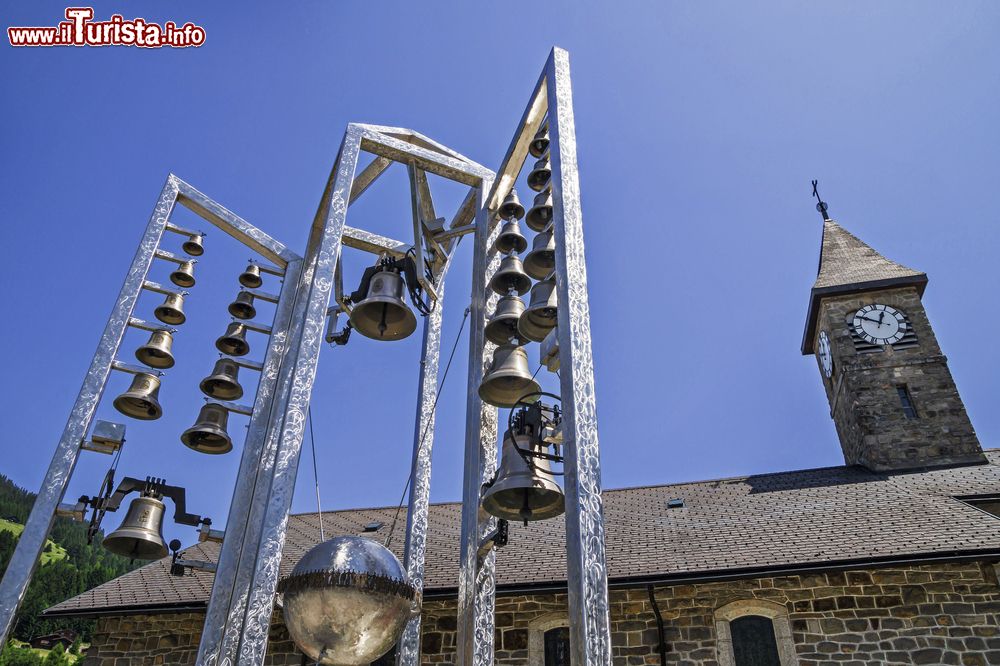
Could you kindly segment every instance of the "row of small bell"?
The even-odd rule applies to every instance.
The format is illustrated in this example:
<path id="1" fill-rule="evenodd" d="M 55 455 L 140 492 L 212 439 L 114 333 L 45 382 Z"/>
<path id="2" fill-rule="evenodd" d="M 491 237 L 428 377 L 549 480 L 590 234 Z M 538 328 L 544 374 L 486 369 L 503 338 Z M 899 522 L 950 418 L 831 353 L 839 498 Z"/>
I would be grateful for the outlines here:
<path id="1" fill-rule="evenodd" d="M 512 407 L 522 396 L 539 391 L 540 387 L 529 370 L 527 354 L 523 346 L 509 341 L 499 345 L 495 350 L 491 365 L 478 389 L 478 394 L 484 402 L 499 407 Z"/>
<path id="2" fill-rule="evenodd" d="M 228 452 L 233 448 L 231 439 L 227 431 L 229 410 L 219 404 L 207 403 L 201 409 L 195 424 L 183 432 L 180 441 L 190 448 L 201 453 L 212 454 L 223 454 Z"/>
<path id="3" fill-rule="evenodd" d="M 554 271 L 555 265 L 555 244 L 553 231 L 550 225 L 549 227 L 535 236 L 532 243 L 532 249 L 525 257 L 523 261 L 523 268 L 528 275 L 537 280 L 543 279 Z"/>
<path id="4" fill-rule="evenodd" d="M 521 258 L 512 254 L 503 258 L 498 269 L 489 282 L 489 286 L 496 294 L 505 295 L 512 290 L 521 295 L 527 293 L 531 287 L 531 278 L 525 273 Z"/>
<path id="5" fill-rule="evenodd" d="M 245 324 L 238 322 L 233 322 L 228 325 L 225 334 L 217 339 L 215 343 L 216 348 L 221 352 L 230 356 L 243 356 L 249 353 L 250 349 L 249 343 L 246 340 L 246 328 Z"/>
<path id="6" fill-rule="evenodd" d="M 191 256 L 200 256 L 204 254 L 203 238 L 203 234 L 199 233 L 191 236 L 181 245 L 184 252 Z"/>
<path id="7" fill-rule="evenodd" d="M 548 149 L 550 141 L 547 126 L 544 126 L 538 130 L 529 145 L 529 153 L 536 158 L 541 158 Z"/>
<path id="8" fill-rule="evenodd" d="M 544 156 L 536 162 L 533 168 L 529 173 L 526 180 L 527 185 L 533 190 L 537 192 L 541 192 L 549 182 L 551 175 L 551 170 L 548 156 Z"/>
<path id="9" fill-rule="evenodd" d="M 520 297 L 512 292 L 505 295 L 498 302 L 495 310 L 486 325 L 484 331 L 487 339 L 497 344 L 505 344 L 513 338 L 518 337 L 540 343 L 557 324 L 557 308 L 558 304 L 555 280 L 551 277 L 534 284 L 531 290 L 531 298 L 527 308 Z"/>
<path id="10" fill-rule="evenodd" d="M 156 420 L 162 416 L 162 408 L 158 400 L 158 394 L 160 386 L 160 378 L 152 373 L 137 373 L 133 377 L 130 387 L 113 401 L 113 405 L 118 411 L 127 416 L 140 420 Z"/>
<path id="11" fill-rule="evenodd" d="M 184 298 L 183 294 L 177 293 L 166 294 L 165 301 L 154 309 L 154 316 L 161 322 L 172 325 L 178 325 L 183 324 L 186 320 L 186 316 L 183 310 Z"/>
<path id="12" fill-rule="evenodd" d="M 548 189 L 540 192 L 535 196 L 532 208 L 527 213 L 525 220 L 528 227 L 537 232 L 542 232 L 552 219 L 553 211 L 553 205 L 551 191 Z"/>
<path id="13" fill-rule="evenodd" d="M 236 298 L 228 307 L 228 312 L 234 317 L 239 319 L 248 320 L 254 318 L 257 312 L 254 303 L 254 295 L 246 291 L 240 291 Z"/>
<path id="14" fill-rule="evenodd" d="M 183 288 L 188 288 L 193 287 L 196 283 L 194 275 L 194 268 L 195 260 L 190 260 L 180 263 L 174 271 L 170 275 L 170 279 L 174 284 Z"/>
<path id="15" fill-rule="evenodd" d="M 415 331 L 417 324 L 416 317 L 404 299 L 406 288 L 404 278 L 395 270 L 387 268 L 379 271 L 371 278 L 368 291 L 364 299 L 357 303 L 351 311 L 350 320 L 353 329 L 362 335 L 378 340 L 391 341 L 399 340 L 407 337 Z"/>
<path id="16" fill-rule="evenodd" d="M 239 277 L 238 280 L 241 285 L 247 288 L 254 289 L 260 288 L 263 283 L 259 266 L 251 262 Z"/>
<path id="17" fill-rule="evenodd" d="M 518 449 L 539 453 L 544 452 L 545 444 L 536 436 L 529 434 L 512 433 L 508 431 L 504 439 L 501 450 L 501 459 L 494 482 L 489 487 L 482 499 L 482 508 L 491 515 L 507 520 L 538 521 L 561 515 L 565 510 L 564 492 L 554 478 L 549 460 L 538 457 L 529 457 L 530 463 L 521 454 Z"/>
<path id="18" fill-rule="evenodd" d="M 147 342 L 135 351 L 136 358 L 142 363 L 155 369 L 167 369 L 174 366 L 175 360 L 172 354 L 172 334 L 169 330 L 161 329 L 152 332 Z"/>
<path id="19" fill-rule="evenodd" d="M 153 560 L 165 557 L 168 553 L 167 545 L 163 537 L 162 531 L 165 506 L 161 500 L 151 495 L 143 495 L 132 500 L 125 517 L 119 527 L 104 538 L 102 546 L 112 553 L 131 559 Z"/>

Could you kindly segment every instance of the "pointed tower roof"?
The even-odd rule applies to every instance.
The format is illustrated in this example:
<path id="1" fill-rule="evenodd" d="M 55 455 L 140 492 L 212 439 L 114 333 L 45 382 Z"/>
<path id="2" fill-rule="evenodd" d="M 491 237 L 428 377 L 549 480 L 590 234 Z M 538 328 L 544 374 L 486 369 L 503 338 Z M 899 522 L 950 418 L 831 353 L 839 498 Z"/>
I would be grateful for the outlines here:
<path id="1" fill-rule="evenodd" d="M 813 353 L 813 341 L 820 299 L 827 296 L 849 294 L 914 284 L 922 296 L 928 280 L 925 273 L 911 269 L 888 259 L 831 219 L 825 219 L 817 279 L 812 287 L 810 303 L 802 346 L 802 354 Z"/>

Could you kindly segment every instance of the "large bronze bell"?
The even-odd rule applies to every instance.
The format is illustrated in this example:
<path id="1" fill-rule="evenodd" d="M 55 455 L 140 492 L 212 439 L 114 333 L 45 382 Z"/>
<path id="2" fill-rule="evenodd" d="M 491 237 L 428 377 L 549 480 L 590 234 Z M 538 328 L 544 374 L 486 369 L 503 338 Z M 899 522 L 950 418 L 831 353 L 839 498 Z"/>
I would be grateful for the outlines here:
<path id="1" fill-rule="evenodd" d="M 367 337 L 378 340 L 393 341 L 405 338 L 414 332 L 417 324 L 416 317 L 404 300 L 406 286 L 402 276 L 394 270 L 386 269 L 377 272 L 371 278 L 368 291 L 364 298 L 353 307 L 350 316 L 351 325 L 359 333 Z"/>
<path id="2" fill-rule="evenodd" d="M 527 293 L 531 286 L 531 280 L 524 271 L 520 258 L 515 255 L 509 255 L 503 258 L 498 269 L 491 279 L 489 285 L 494 292 L 505 296 L 512 288 L 519 296 Z"/>
<path id="3" fill-rule="evenodd" d="M 527 451 L 544 452 L 545 446 L 537 437 L 526 434 L 512 434 L 508 432 L 502 444 L 500 463 L 495 480 L 483 496 L 482 507 L 488 513 L 502 519 L 527 521 L 540 521 L 560 515 L 566 510 L 563 491 L 555 480 L 548 460 L 536 457 L 523 457 L 515 446 Z"/>
<path id="4" fill-rule="evenodd" d="M 263 283 L 261 276 L 260 269 L 256 264 L 250 263 L 238 279 L 239 283 L 245 287 L 253 289 L 261 287 Z"/>
<path id="5" fill-rule="evenodd" d="M 170 280 L 175 284 L 184 288 L 189 288 L 195 286 L 194 269 L 194 261 L 190 260 L 182 262 L 170 275 Z"/>
<path id="6" fill-rule="evenodd" d="M 183 324 L 186 320 L 186 316 L 183 311 L 184 295 L 177 293 L 167 294 L 163 303 L 154 309 L 154 316 L 159 320 L 164 323 L 172 325 L 178 325 Z"/>
<path id="7" fill-rule="evenodd" d="M 497 347 L 494 353 L 491 365 L 478 389 L 479 396 L 484 402 L 499 407 L 513 407 L 521 397 L 539 391 L 540 387 L 529 371 L 527 354 L 524 348 L 513 342 L 508 342 Z"/>
<path id="8" fill-rule="evenodd" d="M 536 158 L 541 158 L 545 153 L 548 148 L 550 141 L 548 131 L 548 127 L 544 126 L 538 130 L 529 145 L 529 153 Z"/>
<path id="9" fill-rule="evenodd" d="M 519 254 L 527 248 L 527 240 L 521 231 L 517 220 L 512 219 L 503 223 L 501 230 L 494 243 L 494 246 L 497 251 L 504 254 L 514 253 Z"/>
<path id="10" fill-rule="evenodd" d="M 547 225 L 551 222 L 553 214 L 551 190 L 545 190 L 535 196 L 532 208 L 528 212 L 525 219 L 527 226 L 531 229 L 537 232 L 543 231 Z"/>
<path id="11" fill-rule="evenodd" d="M 162 529 L 165 507 L 162 501 L 153 496 L 141 496 L 132 500 L 125 517 L 120 526 L 105 537 L 102 544 L 108 551 L 127 558 L 147 560 L 159 559 L 167 556 L 168 550 L 162 534 Z"/>
<path id="12" fill-rule="evenodd" d="M 529 187 L 535 191 L 539 191 L 543 190 L 550 180 L 551 175 L 551 171 L 548 157 L 544 157 L 536 162 L 532 170 L 528 175 L 526 181 Z"/>
<path id="13" fill-rule="evenodd" d="M 191 256 L 200 256 L 204 254 L 203 239 L 203 234 L 199 233 L 191 236 L 181 245 L 184 252 Z"/>
<path id="14" fill-rule="evenodd" d="M 245 325 L 239 322 L 233 322 L 228 325 L 225 334 L 217 339 L 215 344 L 217 349 L 223 353 L 232 356 L 244 356 L 249 352 L 250 348 L 246 338 L 246 329 Z"/>
<path id="15" fill-rule="evenodd" d="M 524 258 L 523 265 L 525 272 L 534 279 L 541 280 L 548 276 L 555 269 L 555 244 L 553 231 L 551 227 L 533 237 L 532 249 Z"/>
<path id="16" fill-rule="evenodd" d="M 148 373 L 136 373 L 128 390 L 118 396 L 113 403 L 114 407 L 124 415 L 141 420 L 156 420 L 162 416 L 162 408 L 158 401 L 158 393 L 160 386 L 160 379 L 155 375 Z"/>
<path id="17" fill-rule="evenodd" d="M 228 410 L 221 405 L 209 403 L 201 408 L 198 418 L 195 424 L 181 435 L 181 441 L 190 448 L 201 453 L 212 454 L 223 454 L 229 452 L 232 448 L 232 441 L 227 432 L 228 416 Z"/>
<path id="18" fill-rule="evenodd" d="M 224 400 L 236 400 L 243 396 L 244 391 L 238 380 L 239 365 L 230 359 L 223 358 L 216 361 L 212 374 L 204 378 L 200 383 L 200 388 L 208 397 Z"/>
<path id="19" fill-rule="evenodd" d="M 500 298 L 493 314 L 485 326 L 485 335 L 487 339 L 499 345 L 509 342 L 517 333 L 517 323 L 521 314 L 525 309 L 524 301 L 512 292 Z"/>
<path id="20" fill-rule="evenodd" d="M 171 352 L 172 346 L 172 333 L 168 330 L 158 330 L 151 333 L 149 340 L 135 351 L 136 358 L 145 365 L 158 369 L 167 369 L 174 366 L 175 360 Z"/>
<path id="21" fill-rule="evenodd" d="M 233 302 L 228 307 L 228 312 L 234 317 L 245 320 L 249 320 L 256 316 L 256 309 L 254 305 L 254 295 L 246 291 L 241 291 Z"/>
<path id="22" fill-rule="evenodd" d="M 514 219 L 519 220 L 524 216 L 525 210 L 523 206 L 520 202 L 516 190 L 512 189 L 507 195 L 498 210 L 499 215 L 501 219 L 508 220 Z"/>
<path id="23" fill-rule="evenodd" d="M 518 332 L 522 337 L 535 342 L 541 342 L 557 324 L 557 295 L 556 284 L 553 277 L 536 283 L 532 288 L 530 302 L 518 320 Z"/>

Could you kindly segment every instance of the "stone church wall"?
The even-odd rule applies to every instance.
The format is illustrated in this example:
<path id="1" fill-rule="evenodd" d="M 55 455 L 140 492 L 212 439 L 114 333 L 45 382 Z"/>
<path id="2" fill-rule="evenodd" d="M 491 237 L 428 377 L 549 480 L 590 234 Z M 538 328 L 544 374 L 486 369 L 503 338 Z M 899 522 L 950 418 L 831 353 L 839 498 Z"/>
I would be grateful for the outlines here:
<path id="1" fill-rule="evenodd" d="M 762 614 L 773 618 L 783 665 L 816 666 L 823 664 L 950 664 L 966 666 L 1000 665 L 1000 587 L 993 564 L 972 562 L 810 574 L 655 587 L 655 596 L 663 620 L 667 663 L 689 666 L 731 666 L 727 620 L 745 613 Z M 188 614 L 101 618 L 85 666 L 119 666 L 193 663 L 203 615 Z M 496 602 L 495 663 L 507 666 L 534 666 L 544 664 L 543 632 L 566 624 L 566 594 L 562 594 L 500 595 Z M 656 620 L 646 587 L 610 590 L 614 666 L 653 666 L 660 663 Z M 427 600 L 424 605 L 422 665 L 430 666 L 455 664 L 456 634 L 455 600 Z M 303 664 L 277 615 L 266 664 Z"/>

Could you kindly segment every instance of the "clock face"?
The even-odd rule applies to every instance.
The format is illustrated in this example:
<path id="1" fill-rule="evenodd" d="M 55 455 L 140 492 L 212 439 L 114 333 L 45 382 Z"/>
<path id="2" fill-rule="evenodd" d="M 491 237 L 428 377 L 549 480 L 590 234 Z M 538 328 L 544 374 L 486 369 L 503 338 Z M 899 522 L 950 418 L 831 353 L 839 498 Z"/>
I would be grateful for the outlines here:
<path id="1" fill-rule="evenodd" d="M 856 333 L 863 339 L 872 344 L 884 345 L 893 344 L 902 339 L 908 328 L 903 313 L 889 306 L 878 304 L 871 304 L 863 307 L 856 312 L 853 319 L 853 326 Z"/>
<path id="2" fill-rule="evenodd" d="M 830 341 L 826 332 L 822 331 L 819 336 L 818 355 L 824 373 L 827 378 L 832 377 L 833 362 Z"/>

